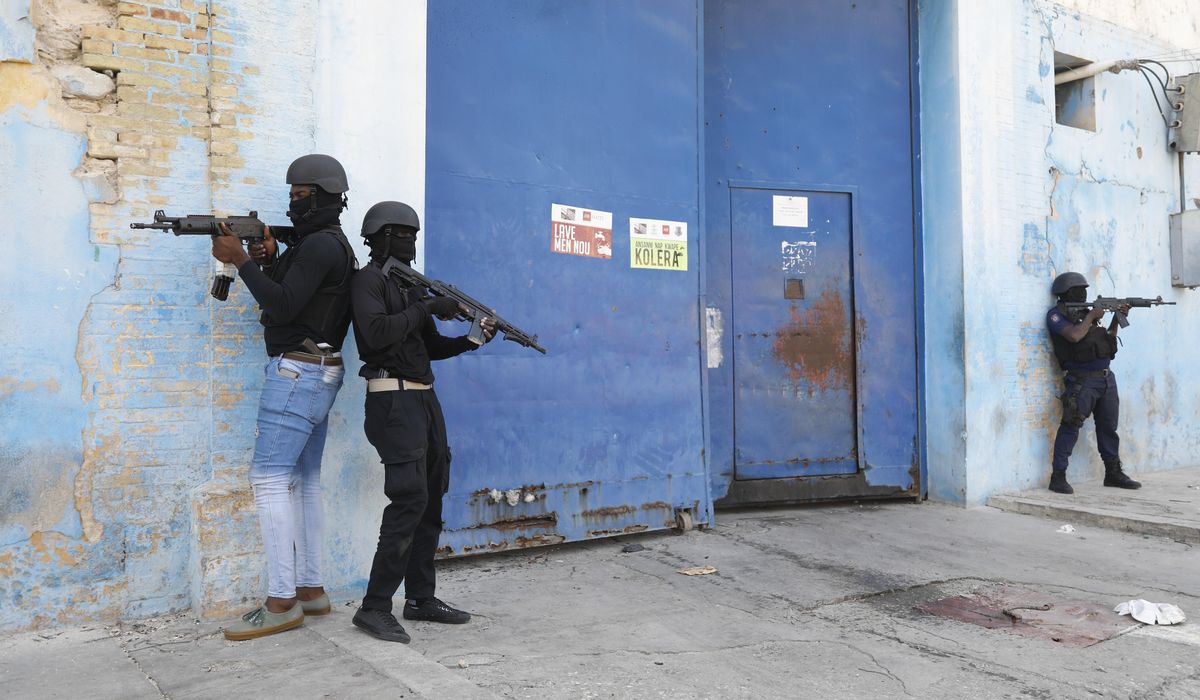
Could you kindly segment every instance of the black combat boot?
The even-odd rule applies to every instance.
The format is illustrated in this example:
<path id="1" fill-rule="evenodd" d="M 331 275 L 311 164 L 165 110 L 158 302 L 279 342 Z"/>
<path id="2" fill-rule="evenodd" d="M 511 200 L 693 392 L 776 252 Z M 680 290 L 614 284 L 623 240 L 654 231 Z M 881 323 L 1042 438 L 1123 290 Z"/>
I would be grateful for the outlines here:
<path id="1" fill-rule="evenodd" d="M 1049 489 L 1054 492 L 1064 494 L 1073 494 L 1073 489 L 1067 480 L 1065 470 L 1060 471 L 1054 470 L 1049 485 Z"/>
<path id="2" fill-rule="evenodd" d="M 1124 473 L 1121 462 L 1117 460 L 1105 462 L 1105 477 L 1102 485 L 1109 487 L 1114 487 L 1128 489 L 1137 489 L 1141 488 L 1141 483 L 1132 479 Z"/>

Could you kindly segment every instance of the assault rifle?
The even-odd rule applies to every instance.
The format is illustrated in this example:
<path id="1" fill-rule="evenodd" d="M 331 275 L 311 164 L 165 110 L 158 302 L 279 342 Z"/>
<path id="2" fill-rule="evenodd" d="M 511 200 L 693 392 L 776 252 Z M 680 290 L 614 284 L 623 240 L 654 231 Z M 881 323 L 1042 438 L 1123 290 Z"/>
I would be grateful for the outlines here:
<path id="1" fill-rule="evenodd" d="M 257 211 L 250 211 L 247 216 L 220 217 L 209 215 L 190 215 L 179 217 L 166 216 L 164 210 L 155 210 L 153 223 L 130 223 L 130 229 L 151 229 L 171 231 L 175 236 L 188 235 L 209 235 L 213 237 L 223 235 L 219 227 L 224 224 L 247 245 L 263 242 L 266 224 L 258 219 Z M 220 268 L 215 275 L 210 294 L 222 302 L 227 299 L 229 289 L 236 271 L 232 265 L 220 263 Z M 281 238 L 286 238 L 292 227 L 281 226 L 273 228 Z"/>
<path id="2" fill-rule="evenodd" d="M 1090 310 L 1094 308 L 1100 308 L 1113 313 L 1120 327 L 1127 327 L 1129 323 L 1127 316 L 1117 309 L 1121 306 L 1126 305 L 1130 307 L 1149 307 L 1163 305 L 1175 305 L 1175 302 L 1165 302 L 1160 295 L 1154 299 L 1137 297 L 1127 298 L 1101 297 L 1092 302 L 1069 302 L 1065 304 L 1067 309 L 1072 312 L 1083 310 Z"/>
<path id="3" fill-rule="evenodd" d="M 436 296 L 449 298 L 458 303 L 458 312 L 454 318 L 472 323 L 467 338 L 477 346 L 486 343 L 481 323 L 485 317 L 493 320 L 498 331 L 503 333 L 505 339 L 546 354 L 546 350 L 538 344 L 536 335 L 531 336 L 498 316 L 488 307 L 457 289 L 455 286 L 428 278 L 392 256 L 384 265 L 382 270 L 384 274 L 397 282 L 402 289 L 423 289 Z"/>

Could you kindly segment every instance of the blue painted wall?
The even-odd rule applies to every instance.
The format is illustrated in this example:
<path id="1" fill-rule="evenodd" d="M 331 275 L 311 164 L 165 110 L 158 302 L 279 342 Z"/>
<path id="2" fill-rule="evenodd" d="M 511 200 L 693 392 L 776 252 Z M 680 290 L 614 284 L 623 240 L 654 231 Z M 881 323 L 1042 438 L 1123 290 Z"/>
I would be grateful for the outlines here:
<path id="1" fill-rule="evenodd" d="M 918 4 L 920 43 L 918 59 L 921 100 L 920 121 L 923 228 L 924 324 L 923 328 L 924 358 L 925 421 L 929 498 L 962 503 L 966 496 L 966 462 L 964 348 L 965 301 L 963 294 L 963 242 L 960 139 L 960 73 L 958 67 L 958 23 L 959 3 L 955 0 L 924 0 Z"/>
<path id="2" fill-rule="evenodd" d="M 4 485 L 0 493 L 0 628 L 8 625 L 47 605 L 69 606 L 90 594 L 79 589 L 80 583 L 102 579 L 118 565 L 116 553 L 108 546 L 101 566 L 76 568 L 92 550 L 85 545 L 75 486 L 84 452 L 86 413 L 81 397 L 86 385 L 75 354 L 80 321 L 93 297 L 111 283 L 117 260 L 113 250 L 93 245 L 87 241 L 88 202 L 82 183 L 71 175 L 86 147 L 82 134 L 72 132 L 44 102 L 0 111 L 0 183 L 23 183 L 23 187 L 0 187 L 0 203 L 8 217 L 39 242 L 0 260 L 0 327 L 7 338 L 22 339 L 0 359 L 0 472 Z M 0 80 L 21 81 L 15 65 L 0 70 Z M 75 232 L 70 240 L 57 232 Z"/>
<path id="3" fill-rule="evenodd" d="M 1169 286 L 1168 215 L 1180 206 L 1177 160 L 1166 148 L 1166 131 L 1144 79 L 1135 73 L 1097 75 L 1095 132 L 1054 123 L 1054 51 L 1093 60 L 1150 57 L 1177 49 L 1136 31 L 1043 2 L 983 4 L 922 3 L 921 70 L 927 303 L 925 318 L 930 496 L 966 504 L 982 504 L 991 495 L 1025 488 L 1043 488 L 1048 480 L 1052 441 L 1060 418 L 1060 379 L 1044 326 L 1051 280 L 1060 272 L 1076 269 L 1090 278 L 1092 294 L 1163 297 L 1180 305 L 1136 313 L 1114 367 L 1122 394 L 1122 454 L 1127 469 L 1142 472 L 1194 465 L 1199 438 L 1196 396 L 1179 388 L 1196 384 L 1195 369 L 1171 356 L 1168 349 L 1198 342 L 1186 320 L 1196 309 L 1196 296 Z M 1090 424 L 1082 435 L 1068 473 L 1071 480 L 1098 479 L 1102 472 Z M 1116 4 L 1098 8 L 1128 26 L 1168 26 L 1170 13 L 1152 18 Z M 1196 196 L 1197 158 L 1188 156 L 1188 200 Z M 1195 63 L 1172 63 L 1174 71 L 1197 70 Z"/>

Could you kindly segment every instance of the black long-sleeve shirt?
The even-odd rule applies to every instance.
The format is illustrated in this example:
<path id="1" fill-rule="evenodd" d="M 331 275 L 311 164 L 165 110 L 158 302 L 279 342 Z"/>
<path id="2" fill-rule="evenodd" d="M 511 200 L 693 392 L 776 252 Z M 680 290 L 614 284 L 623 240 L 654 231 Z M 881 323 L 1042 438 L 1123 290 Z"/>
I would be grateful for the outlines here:
<path id="1" fill-rule="evenodd" d="M 264 328 L 264 338 L 268 355 L 273 356 L 300 349 L 305 338 L 333 345 L 336 350 L 341 350 L 342 338 L 323 338 L 320 330 L 296 321 L 297 317 L 313 299 L 314 293 L 320 288 L 338 284 L 347 270 L 347 252 L 333 235 L 310 234 L 288 249 L 274 265 L 285 265 L 284 256 L 289 258 L 282 280 L 276 281 L 252 261 L 248 261 L 240 266 L 238 271 L 246 285 L 272 323 Z"/>
<path id="2" fill-rule="evenodd" d="M 425 383 L 434 382 L 431 361 L 452 357 L 477 347 L 465 336 L 447 337 L 440 334 L 419 290 L 402 290 L 382 273 L 382 263 L 373 261 L 356 273 L 351 284 L 351 296 L 354 332 L 360 357 L 365 364 L 358 374 L 368 378 L 380 377 L 380 370 L 387 371 L 387 376 Z"/>

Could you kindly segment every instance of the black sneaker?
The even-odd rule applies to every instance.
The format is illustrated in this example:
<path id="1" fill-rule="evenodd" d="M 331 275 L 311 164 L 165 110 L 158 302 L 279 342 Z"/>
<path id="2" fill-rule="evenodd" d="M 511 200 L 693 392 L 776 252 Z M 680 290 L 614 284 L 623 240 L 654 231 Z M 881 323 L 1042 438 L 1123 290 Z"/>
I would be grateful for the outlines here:
<path id="1" fill-rule="evenodd" d="M 407 600 L 403 610 L 403 619 L 426 621 L 450 624 L 465 624 L 471 619 L 471 615 L 464 611 L 453 608 L 435 597 L 418 600 Z"/>
<path id="2" fill-rule="evenodd" d="M 360 608 L 353 617 L 353 624 L 367 633 L 381 640 L 403 643 L 410 643 L 410 637 L 405 631 L 403 627 L 390 612 L 372 609 L 366 609 Z"/>

